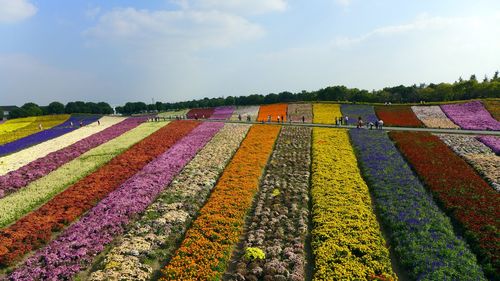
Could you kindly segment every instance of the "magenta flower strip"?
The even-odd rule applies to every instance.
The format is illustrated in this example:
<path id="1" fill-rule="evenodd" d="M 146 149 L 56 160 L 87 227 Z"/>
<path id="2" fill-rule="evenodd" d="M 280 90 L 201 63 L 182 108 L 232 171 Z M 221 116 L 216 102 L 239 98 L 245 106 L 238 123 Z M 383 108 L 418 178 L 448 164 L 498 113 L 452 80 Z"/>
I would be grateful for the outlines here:
<path id="1" fill-rule="evenodd" d="M 484 107 L 481 102 L 477 101 L 460 104 L 455 104 L 441 105 L 441 108 L 446 115 L 455 123 L 463 129 L 478 130 L 500 130 L 500 122 L 494 119 L 488 111 Z"/>
<path id="2" fill-rule="evenodd" d="M 121 135 L 126 132 L 136 127 L 147 119 L 142 118 L 129 118 L 98 133 L 81 140 L 67 147 L 49 154 L 30 163 L 14 171 L 12 171 L 0 177 L 0 198 L 4 197 L 8 194 L 26 186 L 30 183 L 44 176 L 86 152 Z"/>
<path id="3" fill-rule="evenodd" d="M 233 106 L 219 106 L 221 107 L 216 107 L 213 114 L 211 115 L 209 119 L 222 120 L 226 120 L 230 119 L 235 109 L 235 107 Z"/>
<path id="4" fill-rule="evenodd" d="M 86 214 L 81 220 L 72 225 L 55 240 L 26 261 L 25 264 L 9 275 L 9 280 L 56 280 L 69 279 L 92 262 L 93 258 L 103 250 L 105 246 L 111 242 L 115 236 L 121 235 L 133 216 L 143 211 L 153 202 L 156 197 L 209 140 L 223 127 L 223 123 L 203 123 L 163 154 L 146 166 L 138 173 L 127 181 L 119 188 L 111 193 Z"/>

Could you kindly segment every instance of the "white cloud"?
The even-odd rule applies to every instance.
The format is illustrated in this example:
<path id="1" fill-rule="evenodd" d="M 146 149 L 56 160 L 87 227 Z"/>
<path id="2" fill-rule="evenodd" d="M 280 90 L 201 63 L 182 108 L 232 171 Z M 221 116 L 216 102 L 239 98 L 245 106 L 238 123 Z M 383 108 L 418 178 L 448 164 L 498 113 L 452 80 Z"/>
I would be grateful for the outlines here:
<path id="1" fill-rule="evenodd" d="M 222 11 L 232 12 L 242 14 L 261 14 L 271 12 L 277 12 L 286 10 L 287 6 L 287 2 L 284 0 L 193 0 L 191 2 L 191 6 L 201 9 L 210 9 Z"/>
<path id="2" fill-rule="evenodd" d="M 242 17 L 217 11 L 202 11 L 190 10 L 168 11 L 158 11 L 138 10 L 134 8 L 126 8 L 124 9 L 116 9 L 100 16 L 97 25 L 84 32 L 88 39 L 114 44 L 118 47 L 126 47 L 120 44 L 125 43 L 146 49 L 194 51 L 209 47 L 226 47 L 241 42 L 258 38 L 264 34 L 264 30 L 258 25 L 252 23 Z"/>
<path id="3" fill-rule="evenodd" d="M 341 6 L 346 7 L 350 5 L 352 1 L 353 0 L 335 0 L 336 3 Z"/>
<path id="4" fill-rule="evenodd" d="M 32 4 L 26 0 L 0 0 L 0 23 L 15 23 L 26 19 L 36 14 L 37 8 Z"/>

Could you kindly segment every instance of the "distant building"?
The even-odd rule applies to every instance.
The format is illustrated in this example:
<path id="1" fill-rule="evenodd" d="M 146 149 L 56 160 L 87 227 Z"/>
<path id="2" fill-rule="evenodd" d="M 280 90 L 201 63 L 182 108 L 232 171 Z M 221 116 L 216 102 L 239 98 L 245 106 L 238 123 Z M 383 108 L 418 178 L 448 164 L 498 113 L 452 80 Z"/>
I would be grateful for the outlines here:
<path id="1" fill-rule="evenodd" d="M 16 109 L 18 109 L 18 107 L 16 106 L 0 106 L 0 111 L 3 112 L 4 119 L 6 119 L 10 113 L 12 111 Z"/>

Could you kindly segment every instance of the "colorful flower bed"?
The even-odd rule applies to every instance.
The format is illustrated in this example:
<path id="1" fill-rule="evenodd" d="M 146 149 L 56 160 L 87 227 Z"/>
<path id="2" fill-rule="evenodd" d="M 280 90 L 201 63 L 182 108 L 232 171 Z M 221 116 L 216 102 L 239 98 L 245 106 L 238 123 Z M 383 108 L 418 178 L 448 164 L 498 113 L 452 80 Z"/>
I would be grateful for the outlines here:
<path id="1" fill-rule="evenodd" d="M 495 190 L 500 191 L 500 163 L 499 159 L 492 151 L 492 150 L 479 141 L 474 136 L 464 135 L 457 135 L 439 134 L 438 137 L 445 143 L 456 153 L 464 159 L 482 175 L 492 186 Z"/>
<path id="2" fill-rule="evenodd" d="M 289 118 L 294 122 L 302 122 L 302 118 L 304 117 L 304 122 L 307 123 L 312 123 L 313 117 L 312 104 L 289 104 L 288 107 L 288 118 Z"/>
<path id="3" fill-rule="evenodd" d="M 209 118 L 209 119 L 220 120 L 226 120 L 230 119 L 235 109 L 235 107 L 233 106 L 221 106 L 215 108 L 213 113 Z"/>
<path id="4" fill-rule="evenodd" d="M 262 181 L 259 191 L 256 196 L 255 209 L 249 218 L 242 248 L 232 259 L 236 264 L 234 272 L 227 273 L 231 280 L 293 280 L 297 281 L 305 279 L 305 242 L 308 231 L 309 211 L 308 207 L 309 199 L 311 128 L 299 127 L 284 127 L 281 132 Z M 247 248 L 258 248 L 265 254 L 265 259 L 249 259 L 244 255 Z"/>
<path id="5" fill-rule="evenodd" d="M 500 100 L 487 100 L 482 102 L 484 106 L 492 116 L 494 118 L 498 121 L 500 121 Z"/>
<path id="6" fill-rule="evenodd" d="M 313 128 L 312 185 L 311 189 L 312 201 L 312 248 L 315 261 L 315 271 L 312 280 L 391 280 L 396 278 L 392 270 L 388 249 L 385 246 L 385 242 L 371 204 L 371 200 L 368 188 L 360 175 L 353 149 L 350 144 L 347 131 L 343 130 L 323 128 Z"/>
<path id="7" fill-rule="evenodd" d="M 250 116 L 251 121 L 255 121 L 257 118 L 260 107 L 261 106 L 238 106 L 233 113 L 233 114 L 231 118 L 232 121 L 239 121 L 238 116 L 242 115 L 241 116 L 243 122 L 247 120 L 247 116 Z"/>
<path id="8" fill-rule="evenodd" d="M 0 140 L 0 145 L 2 145 L 25 137 L 35 133 L 40 132 L 39 124 L 42 124 L 44 130 L 49 129 L 55 126 L 59 125 L 69 119 L 71 115 L 63 114 L 61 115 L 51 115 L 45 116 L 29 117 L 24 120 L 18 122 L 14 121 L 14 123 L 19 124 L 25 124 L 27 125 L 22 125 L 16 129 L 11 131 L 7 131 L 7 134 L 1 135 Z M 25 123 L 29 120 L 33 122 Z"/>
<path id="9" fill-rule="evenodd" d="M 200 211 L 199 215 L 187 232 L 184 240 L 167 266 L 162 269 L 163 275 L 162 280 L 212 280 L 219 279 L 226 268 L 234 246 L 238 241 L 243 230 L 245 217 L 252 203 L 253 198 L 259 187 L 259 179 L 273 149 L 274 142 L 280 130 L 279 126 L 255 125 L 249 131 L 245 139 L 222 175 L 207 202 Z"/>
<path id="10" fill-rule="evenodd" d="M 500 194 L 493 189 L 462 159 L 454 153 L 437 136 L 421 132 L 391 132 L 390 136 L 421 178 L 426 184 L 441 205 L 463 229 L 464 234 L 483 267 L 484 272 L 491 278 L 496 279 L 500 278 L 498 274 L 500 250 L 498 231 L 500 224 L 498 217 L 500 210 Z"/>
<path id="11" fill-rule="evenodd" d="M 383 121 L 385 126 L 415 127 L 422 127 L 424 126 L 421 121 L 420 121 L 412 110 L 410 106 L 392 105 L 387 105 L 383 106 L 375 106 L 375 111 L 378 118 Z"/>
<path id="12" fill-rule="evenodd" d="M 425 124 L 426 127 L 433 128 L 439 128 L 456 129 L 461 128 L 451 121 L 444 113 L 439 106 L 412 106 L 411 108 L 417 117 L 421 121 Z"/>
<path id="13" fill-rule="evenodd" d="M 52 233 L 62 229 L 64 225 L 72 222 L 132 176 L 139 171 L 149 162 L 167 150 L 194 129 L 200 123 L 192 121 L 174 121 L 144 139 L 110 161 L 96 171 L 61 192 L 41 207 L 18 220 L 7 228 L 0 230 L 0 256 L 0 264 L 10 264 L 28 252 L 38 248 L 50 240 Z M 19 212 L 13 212 L 9 209 L 10 217 L 4 219 L 4 215 L 0 213 L 2 222 L 19 218 Z M 18 210 L 27 211 L 41 203 L 30 204 L 25 208 L 26 204 L 14 205 Z M 24 195 L 25 188 L 13 194 L 15 196 L 19 194 Z M 14 196 L 9 196 L 2 199 L 8 200 Z M 32 199 L 28 197 L 26 201 Z"/>
<path id="14" fill-rule="evenodd" d="M 59 137 L 38 144 L 33 146 L 0 158 L 0 175 L 3 175 L 9 172 L 17 169 L 39 158 L 41 158 L 53 152 L 71 145 L 86 137 L 99 132 L 115 124 L 124 120 L 122 117 L 104 117 L 100 119 L 102 126 L 92 125 L 82 127 Z"/>
<path id="15" fill-rule="evenodd" d="M 452 224 L 447 216 L 441 211 L 400 154 L 385 132 L 379 131 L 370 131 L 350 130 L 350 135 L 365 177 L 374 197 L 376 209 L 383 224 L 387 230 L 392 249 L 412 280 L 452 280 L 465 276 L 472 280 L 485 280 L 481 267 L 477 263 L 476 258 L 468 248 L 467 244 L 455 235 Z"/>
<path id="16" fill-rule="evenodd" d="M 30 135 L 5 144 L 0 145 L 0 157 L 26 148 L 37 144 L 63 135 L 79 128 L 79 122 L 82 121 L 87 125 L 97 121 L 100 117 L 96 115 L 92 116 L 78 115 L 80 116 L 72 116 L 65 122 L 52 128 L 41 131 L 33 134 L 32 131 Z M 74 126 L 72 127 L 70 126 L 70 122 L 73 122 Z"/>
<path id="17" fill-rule="evenodd" d="M 69 137 L 70 139 L 59 140 L 55 139 L 56 143 L 49 141 L 8 156 L 0 160 L 1 161 L 8 160 L 12 165 L 4 165 L 0 166 L 0 173 L 6 170 L 12 170 L 7 174 L 0 177 L 0 198 L 4 197 L 5 193 L 16 190 L 46 175 L 88 151 L 102 144 L 111 140 L 136 127 L 140 124 L 145 121 L 145 118 L 129 118 L 125 120 L 120 118 L 104 117 L 100 126 L 86 126 L 59 138 Z M 71 145 L 40 158 L 38 151 L 44 152 L 48 150 L 57 148 L 59 144 L 66 146 L 67 142 L 75 140 L 82 135 L 90 135 Z M 20 159 L 18 162 L 13 159 L 6 160 L 12 156 Z M 27 162 L 35 157 L 39 158 L 32 162 Z M 24 164 L 27 164 L 18 169 L 14 170 Z M 91 136 L 93 132 L 97 132 Z"/>
<path id="18" fill-rule="evenodd" d="M 335 118 L 339 118 L 343 116 L 340 110 L 340 105 L 338 104 L 313 104 L 313 117 L 314 115 L 313 121 L 314 123 L 325 124 L 334 124 L 335 122 Z"/>
<path id="19" fill-rule="evenodd" d="M 477 139 L 483 143 L 491 149 L 495 154 L 500 155 L 500 137 L 496 136 L 479 136 Z"/>
<path id="20" fill-rule="evenodd" d="M 64 231 L 61 235 L 44 248 L 28 259 L 24 264 L 9 275 L 9 279 L 16 280 L 34 279 L 38 280 L 57 279 L 70 279 L 83 268 L 90 264 L 94 256 L 103 250 L 105 246 L 111 242 L 114 236 L 119 235 L 123 232 L 124 228 L 133 216 L 143 211 L 170 182 L 173 178 L 217 132 L 224 125 L 221 123 L 204 123 L 194 129 L 186 136 L 177 142 L 167 151 L 148 164 L 138 173 L 112 192 L 87 213 L 84 217 Z"/>
<path id="21" fill-rule="evenodd" d="M 162 112 L 157 115 L 159 117 L 163 117 L 169 119 L 174 119 L 177 117 L 185 116 L 188 112 L 190 110 L 186 109 L 181 109 L 183 110 L 172 111 Z"/>
<path id="22" fill-rule="evenodd" d="M 15 131 L 27 126 L 36 120 L 36 117 L 24 117 L 26 118 L 21 118 L 8 120 L 6 121 L 2 120 L 3 123 L 0 126 L 0 144 L 7 136 L 7 134 L 10 134 Z"/>
<path id="23" fill-rule="evenodd" d="M 214 108 L 196 108 L 188 111 L 188 112 L 186 115 L 188 119 L 197 119 L 195 118 L 202 119 L 206 119 L 210 117 L 213 113 L 214 112 Z"/>
<path id="24" fill-rule="evenodd" d="M 268 120 L 268 116 L 271 116 L 271 121 L 276 123 L 278 119 L 278 115 L 280 118 L 280 122 L 283 121 L 287 122 L 286 121 L 287 109 L 288 105 L 286 104 L 271 104 L 269 105 L 261 105 L 260 108 L 258 115 L 257 121 L 261 122 L 262 121 L 267 122 Z M 285 118 L 285 120 L 282 119 Z"/>
<path id="25" fill-rule="evenodd" d="M 356 125 L 358 121 L 358 117 L 361 117 L 362 119 L 365 123 L 366 124 L 370 122 L 375 123 L 378 119 L 375 113 L 373 106 L 369 105 L 363 105 L 345 104 L 341 104 L 341 111 L 343 116 L 347 116 L 349 117 L 348 124 L 351 125 Z"/>
<path id="26" fill-rule="evenodd" d="M 461 128 L 465 129 L 478 130 L 500 130 L 500 122 L 494 119 L 488 111 L 484 107 L 481 102 L 477 101 L 460 104 L 453 104 L 441 105 L 441 108 L 444 112 L 454 123 L 458 124 Z"/>
<path id="27" fill-rule="evenodd" d="M 146 123 L 112 140 L 85 153 L 79 157 L 71 161 L 45 176 L 31 183 L 27 186 L 19 191 L 8 196 L 0 199 L 0 228 L 12 223 L 34 209 L 42 205 L 69 186 L 93 172 L 106 163 L 139 141 L 148 136 L 160 128 L 164 124 L 154 123 Z"/>
<path id="28" fill-rule="evenodd" d="M 162 191 L 155 201 L 117 243 L 107 253 L 99 264 L 92 267 L 100 269 L 91 274 L 89 280 L 112 280 L 121 278 L 131 280 L 149 280 L 159 270 L 158 261 L 164 261 L 170 258 L 175 250 L 175 246 L 183 236 L 194 218 L 207 199 L 217 180 L 245 136 L 250 126 L 244 125 L 227 124 L 214 137 L 195 157 L 172 182 L 170 186 Z"/>

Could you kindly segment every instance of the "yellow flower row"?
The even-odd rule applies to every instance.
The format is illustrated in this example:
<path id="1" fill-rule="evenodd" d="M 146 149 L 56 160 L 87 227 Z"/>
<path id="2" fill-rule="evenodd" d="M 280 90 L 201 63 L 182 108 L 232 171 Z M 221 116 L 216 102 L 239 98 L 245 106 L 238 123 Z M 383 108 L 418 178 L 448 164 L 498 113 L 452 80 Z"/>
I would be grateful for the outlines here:
<path id="1" fill-rule="evenodd" d="M 27 126 L 36 120 L 36 117 L 27 117 L 25 118 L 21 118 L 8 120 L 4 123 L 0 125 L 0 140 L 2 135 L 9 133 Z"/>
<path id="2" fill-rule="evenodd" d="M 338 129 L 314 128 L 313 136 L 312 190 L 313 214 L 312 246 L 316 265 L 313 280 L 393 280 L 397 278 L 392 270 L 388 250 L 385 245 L 385 241 L 381 234 L 379 225 L 373 211 L 368 188 L 361 176 L 352 146 L 350 144 L 347 131 Z"/>
<path id="3" fill-rule="evenodd" d="M 31 135 L 40 131 L 39 127 L 40 123 L 44 129 L 49 129 L 62 123 L 66 121 L 71 115 L 66 114 L 54 115 L 40 116 L 34 117 L 33 121 L 26 124 L 26 122 L 32 119 L 26 119 L 26 121 L 17 121 L 20 122 L 24 125 L 17 129 L 13 130 L 3 133 L 0 132 L 0 145 L 3 144 L 14 141 L 21 138 Z M 7 124 L 8 120 L 5 124 L 2 124 L 2 127 Z M 27 118 L 33 118 L 32 116 Z"/>
<path id="4" fill-rule="evenodd" d="M 335 118 L 341 117 L 342 115 L 339 104 L 313 104 L 313 122 L 315 123 L 326 124 L 334 124 L 335 122 Z"/>

